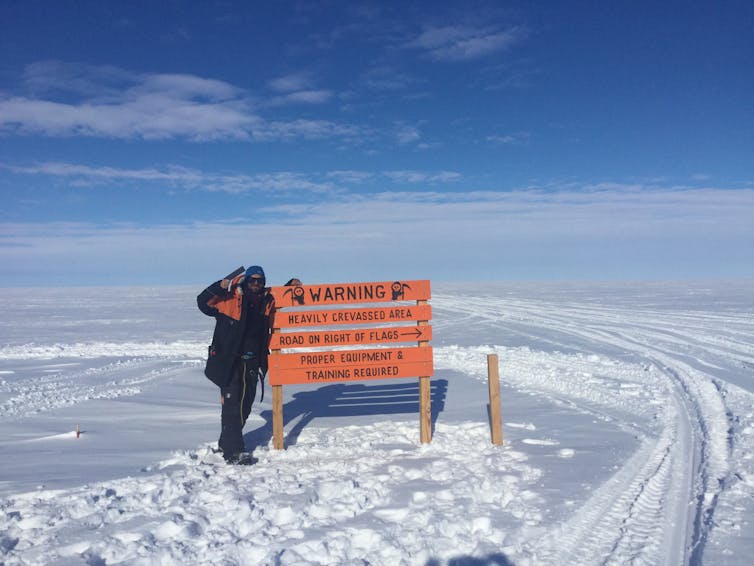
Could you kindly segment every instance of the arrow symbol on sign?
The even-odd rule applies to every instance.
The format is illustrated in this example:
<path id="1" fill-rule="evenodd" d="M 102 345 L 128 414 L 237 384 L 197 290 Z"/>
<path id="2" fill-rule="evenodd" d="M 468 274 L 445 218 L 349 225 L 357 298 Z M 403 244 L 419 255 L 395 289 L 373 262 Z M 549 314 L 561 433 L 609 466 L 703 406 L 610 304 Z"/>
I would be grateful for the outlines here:
<path id="1" fill-rule="evenodd" d="M 401 333 L 401 335 L 413 335 L 417 337 L 417 338 L 421 336 L 423 333 L 419 328 L 416 328 L 411 331 Z"/>

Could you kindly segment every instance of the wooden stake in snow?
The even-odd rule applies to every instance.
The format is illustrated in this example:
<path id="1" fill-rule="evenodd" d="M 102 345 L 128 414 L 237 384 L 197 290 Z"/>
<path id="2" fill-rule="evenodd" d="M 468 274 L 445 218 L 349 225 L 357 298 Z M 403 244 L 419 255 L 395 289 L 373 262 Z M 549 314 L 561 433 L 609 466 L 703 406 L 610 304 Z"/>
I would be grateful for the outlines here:
<path id="1" fill-rule="evenodd" d="M 501 405 L 499 375 L 498 356 L 494 354 L 487 355 L 488 367 L 489 397 L 489 408 L 492 443 L 496 445 L 502 445 L 503 441 L 501 419 Z"/>
<path id="2" fill-rule="evenodd" d="M 77 423 L 76 428 L 76 438 L 79 438 L 80 436 L 80 427 Z"/>
<path id="3" fill-rule="evenodd" d="M 420 420 L 420 439 L 421 443 L 430 443 L 432 438 L 431 415 L 431 393 L 430 376 L 419 376 Z M 418 348 L 425 348 L 429 347 L 429 341 L 423 340 L 418 341 Z M 427 327 L 430 321 L 422 320 L 417 323 L 417 327 Z M 429 304 L 427 300 L 417 300 L 417 306 Z"/>

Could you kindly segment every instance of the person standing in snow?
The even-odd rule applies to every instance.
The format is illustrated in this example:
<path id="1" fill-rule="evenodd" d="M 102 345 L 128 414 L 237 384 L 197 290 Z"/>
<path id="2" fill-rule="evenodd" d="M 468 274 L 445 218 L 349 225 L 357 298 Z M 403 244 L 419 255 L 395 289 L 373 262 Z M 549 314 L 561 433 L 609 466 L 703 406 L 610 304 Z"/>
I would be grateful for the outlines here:
<path id="1" fill-rule="evenodd" d="M 269 339 L 275 305 L 273 297 L 265 287 L 266 279 L 262 266 L 251 266 L 241 275 L 215 282 L 197 296 L 198 308 L 204 313 L 217 319 L 204 374 L 221 389 L 221 433 L 218 444 L 227 463 L 250 463 L 250 456 L 246 451 L 242 434 L 243 427 L 250 414 L 259 378 L 264 378 L 268 368 Z"/>

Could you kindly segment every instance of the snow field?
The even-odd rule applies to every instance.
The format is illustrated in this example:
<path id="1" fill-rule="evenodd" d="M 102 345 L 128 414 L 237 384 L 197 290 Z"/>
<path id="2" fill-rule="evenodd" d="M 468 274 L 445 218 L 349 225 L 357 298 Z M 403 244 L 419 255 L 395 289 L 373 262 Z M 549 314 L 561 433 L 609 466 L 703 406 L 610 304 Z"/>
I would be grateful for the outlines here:
<path id="1" fill-rule="evenodd" d="M 265 449 L 257 452 L 258 464 L 241 468 L 228 467 L 207 447 L 194 451 L 181 452 L 162 462 L 158 473 L 89 485 L 66 491 L 33 492 L 11 498 L 3 504 L 3 530 L 8 540 L 18 540 L 12 551 L 27 562 L 43 563 L 80 554 L 110 563 L 152 560 L 205 563 L 222 559 L 261 563 L 302 564 L 349 563 L 364 558 L 375 564 L 418 563 L 455 556 L 488 554 L 515 542 L 517 537 L 494 526 L 509 518 L 522 523 L 522 529 L 538 525 L 543 520 L 537 507 L 538 497 L 529 487 L 535 485 L 541 473 L 527 464 L 525 454 L 490 446 L 470 452 L 467 447 L 485 445 L 489 432 L 484 424 L 438 425 L 434 442 L 416 450 L 416 422 L 386 422 L 368 426 L 350 426 L 334 429 L 306 428 L 296 445 L 281 453 Z M 459 511 L 468 519 L 458 521 Z"/>
<path id="2" fill-rule="evenodd" d="M 228 467 L 212 450 L 219 420 L 214 390 L 200 374 L 211 324 L 185 305 L 193 299 L 160 292 L 157 311 L 137 318 L 133 314 L 156 290 L 119 291 L 115 304 L 109 290 L 95 291 L 85 309 L 59 300 L 52 289 L 14 312 L 20 298 L 8 291 L 0 339 L 0 445 L 0 562 L 7 564 L 66 563 L 197 564 L 445 564 L 459 559 L 521 564 L 746 564 L 754 549 L 754 286 L 744 283 L 711 287 L 703 284 L 587 287 L 447 286 L 433 296 L 436 402 L 433 442 L 425 446 L 418 443 L 418 417 L 410 402 L 343 412 L 325 385 L 286 392 L 286 451 L 270 448 L 269 394 L 254 410 L 245 436 L 258 461 L 249 467 Z M 491 446 L 486 412 L 486 355 L 498 353 L 503 391 L 504 448 Z M 378 381 L 345 389 L 365 399 Z M 79 418 L 85 423 L 81 440 L 70 431 Z M 31 314 L 53 314 L 41 322 Z"/>

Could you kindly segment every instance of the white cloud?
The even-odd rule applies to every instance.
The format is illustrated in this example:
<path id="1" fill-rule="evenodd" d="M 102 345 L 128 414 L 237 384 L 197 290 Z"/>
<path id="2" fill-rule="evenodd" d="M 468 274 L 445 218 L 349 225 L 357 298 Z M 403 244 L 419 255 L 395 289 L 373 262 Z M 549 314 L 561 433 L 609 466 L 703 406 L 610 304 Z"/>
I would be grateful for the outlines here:
<path id="1" fill-rule="evenodd" d="M 16 174 L 29 175 L 42 175 L 70 179 L 76 186 L 138 181 L 140 186 L 149 183 L 159 186 L 178 187 L 188 190 L 200 190 L 233 193 L 240 193 L 256 191 L 283 192 L 304 191 L 314 193 L 338 193 L 345 189 L 339 185 L 360 185 L 383 178 L 402 184 L 420 184 L 431 185 L 456 182 L 461 179 L 461 174 L 451 171 L 390 171 L 376 172 L 349 170 L 332 171 L 321 174 L 305 174 L 289 172 L 260 173 L 255 175 L 210 173 L 176 165 L 169 165 L 162 168 L 131 169 L 103 166 L 99 167 L 61 162 L 43 162 L 27 166 L 17 166 L 0 163 L 0 168 Z"/>
<path id="2" fill-rule="evenodd" d="M 193 183 L 201 180 L 202 176 L 199 172 L 177 166 L 169 167 L 165 170 L 151 168 L 133 170 L 110 167 L 97 167 L 59 162 L 46 162 L 35 165 L 23 167 L 2 165 L 2 167 L 15 173 L 56 176 L 61 177 L 75 177 L 88 179 L 117 180 L 160 181 L 179 181 L 183 183 L 189 182 Z"/>
<path id="3" fill-rule="evenodd" d="M 429 27 L 405 46 L 426 51 L 432 59 L 443 61 L 459 61 L 475 59 L 508 49 L 524 40 L 528 34 L 525 28 L 518 26 L 502 29 L 487 26 L 479 27 L 464 25 L 451 25 L 438 27 Z"/>
<path id="4" fill-rule="evenodd" d="M 34 282 L 34 277 L 65 276 L 75 279 L 79 273 L 116 273 L 123 284 L 151 275 L 150 282 L 198 281 L 210 278 L 240 261 L 236 247 L 226 245 L 230 241 L 255 242 L 264 233 L 263 244 L 245 252 L 269 271 L 272 279 L 282 283 L 292 272 L 310 281 L 355 280 L 359 278 L 416 276 L 443 279 L 523 278 L 534 273 L 554 278 L 647 277 L 652 278 L 754 276 L 754 189 L 686 189 L 595 184 L 588 190 L 545 190 L 396 193 L 340 197 L 315 204 L 288 205 L 263 208 L 258 216 L 266 221 L 219 222 L 153 226 L 74 224 L 0 224 L 0 263 L 10 267 L 0 281 Z"/>
<path id="5" fill-rule="evenodd" d="M 335 137 L 340 138 L 359 138 L 365 134 L 364 130 L 358 126 L 346 125 L 324 120 L 298 119 L 289 121 L 277 121 L 267 122 L 264 128 L 258 128 L 252 132 L 254 140 L 261 141 L 290 140 L 299 138 L 308 139 L 319 139 Z"/>
<path id="6" fill-rule="evenodd" d="M 169 93 L 151 93 L 131 97 L 116 103 L 105 104 L 86 102 L 75 104 L 30 99 L 19 97 L 0 100 L 0 132 L 26 134 L 38 134 L 52 136 L 80 136 L 128 139 L 134 138 L 151 139 L 187 138 L 191 140 L 232 139 L 250 139 L 257 129 L 264 130 L 264 121 L 250 114 L 241 102 L 199 102 L 173 96 Z"/>
<path id="7" fill-rule="evenodd" d="M 337 187 L 331 183 L 313 180 L 301 174 L 288 172 L 280 172 L 271 174 L 243 175 L 211 176 L 207 178 L 204 188 L 211 191 L 221 191 L 235 193 L 254 191 L 263 191 L 276 193 L 302 191 L 317 193 L 331 193 L 337 191 Z"/>
<path id="8" fill-rule="evenodd" d="M 306 72 L 300 72 L 273 78 L 267 84 L 270 89 L 279 94 L 260 104 L 271 107 L 295 104 L 322 104 L 332 99 L 333 93 L 329 90 L 315 88 L 315 82 L 310 73 Z"/>
<path id="9" fill-rule="evenodd" d="M 403 125 L 399 125 L 396 134 L 396 136 L 398 143 L 403 145 L 415 143 L 421 141 L 421 135 L 419 129 L 413 126 Z"/>
<path id="10" fill-rule="evenodd" d="M 500 135 L 492 135 L 485 138 L 489 141 L 496 144 L 509 145 L 528 145 L 532 135 L 528 132 L 515 132 L 515 133 Z"/>
<path id="11" fill-rule="evenodd" d="M 352 184 L 360 184 L 366 181 L 374 178 L 375 174 L 371 172 L 352 170 L 341 170 L 337 171 L 332 171 L 327 173 L 327 177 L 335 180 L 338 182 L 342 182 Z"/>
<path id="12" fill-rule="evenodd" d="M 257 191 L 266 192 L 288 192 L 303 191 L 317 193 L 335 192 L 338 188 L 328 180 L 320 181 L 301 174 L 289 172 L 280 172 L 252 175 L 234 174 L 209 174 L 193 169 L 173 165 L 164 168 L 128 169 L 109 167 L 97 167 L 57 162 L 48 162 L 25 167 L 2 165 L 0 167 L 19 174 L 45 175 L 72 179 L 77 184 L 97 184 L 135 181 L 180 187 L 189 190 L 200 190 L 233 193 L 240 193 Z"/>
<path id="13" fill-rule="evenodd" d="M 431 172 L 423 171 L 401 170 L 383 172 L 383 175 L 396 182 L 407 184 L 417 184 L 421 183 L 428 184 L 444 183 L 457 181 L 461 179 L 461 175 L 457 172 L 447 171 Z"/>
<path id="14" fill-rule="evenodd" d="M 227 83 L 222 81 L 183 74 L 151 74 L 142 76 L 138 83 L 126 91 L 125 98 L 139 99 L 144 96 L 151 95 L 173 99 L 183 99 L 190 100 L 195 99 L 213 101 L 238 100 L 243 96 L 243 91 Z"/>
<path id="15" fill-rule="evenodd" d="M 294 138 L 319 139 L 326 137 L 353 137 L 361 134 L 358 127 L 321 120 L 268 121 L 255 112 L 249 94 L 227 82 L 184 74 L 137 74 L 111 67 L 95 67 L 54 62 L 44 62 L 28 66 L 25 77 L 27 87 L 38 94 L 34 96 L 0 96 L 0 134 L 102 137 L 120 139 L 187 139 L 192 141 L 223 140 L 271 141 Z M 284 103 L 322 104 L 333 95 L 327 90 L 310 90 L 291 92 L 270 102 L 274 105 Z M 78 100 L 56 96 L 61 92 L 73 93 Z M 256 103 L 257 110 L 264 107 L 265 103 Z"/>
<path id="16" fill-rule="evenodd" d="M 313 84 L 312 78 L 310 74 L 305 72 L 299 72 L 277 77 L 268 81 L 269 88 L 276 92 L 287 93 L 310 89 Z"/>
<path id="17" fill-rule="evenodd" d="M 325 103 L 333 97 L 332 92 L 327 90 L 306 90 L 304 91 L 297 91 L 281 96 L 274 97 L 265 104 L 268 106 L 279 106 L 295 104 L 320 104 Z"/>

